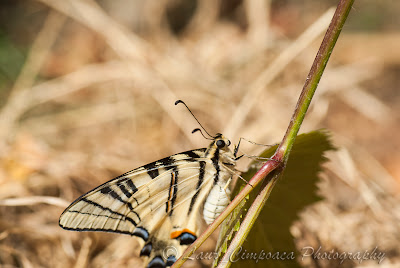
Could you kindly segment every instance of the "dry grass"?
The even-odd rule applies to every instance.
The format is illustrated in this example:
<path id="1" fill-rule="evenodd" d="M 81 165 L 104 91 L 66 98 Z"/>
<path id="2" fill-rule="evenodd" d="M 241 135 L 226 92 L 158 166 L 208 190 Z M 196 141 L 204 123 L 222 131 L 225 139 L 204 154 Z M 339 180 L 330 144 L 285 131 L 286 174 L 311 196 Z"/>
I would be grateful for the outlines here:
<path id="1" fill-rule="evenodd" d="M 301 88 L 331 14 L 332 9 L 315 16 L 313 25 L 298 31 L 294 40 L 284 37 L 278 26 L 265 23 L 269 16 L 259 11 L 272 9 L 268 0 L 260 7 L 257 1 L 248 0 L 238 8 L 247 19 L 247 27 L 243 28 L 233 21 L 223 20 L 215 10 L 215 1 L 206 1 L 199 6 L 185 30 L 178 36 L 165 25 L 165 12 L 175 1 L 135 1 L 141 23 L 141 31 L 129 30 L 93 1 L 42 0 L 31 3 L 49 12 L 31 47 L 27 60 L 0 113 L 0 265 L 6 267 L 141 267 L 136 240 L 128 236 L 113 234 L 68 232 L 58 227 L 58 217 L 65 207 L 78 196 L 112 177 L 154 160 L 180 151 L 206 146 L 207 142 L 199 135 L 189 134 L 198 125 L 183 108 L 174 106 L 175 100 L 183 98 L 210 132 L 222 132 L 233 141 L 243 137 L 262 143 L 276 143 L 283 136 Z M 399 40 L 399 33 L 365 35 L 348 33 L 345 28 L 302 128 L 303 132 L 324 127 L 332 131 L 335 145 L 341 149 L 328 155 L 331 160 L 323 177 L 321 192 L 327 199 L 303 212 L 301 221 L 292 227 L 298 247 L 311 246 L 350 252 L 370 250 L 377 247 L 387 255 L 380 267 L 397 267 L 400 263 L 400 206 L 399 200 L 400 162 L 398 131 L 400 100 L 396 85 L 400 56 L 390 56 L 393 40 Z M 324 260 L 303 262 L 311 267 L 336 267 L 337 263 Z M 346 262 L 343 267 L 376 267 L 377 261 Z M 256 154 L 261 149 L 249 144 L 242 149 L 249 154 Z M 205 248 L 211 250 L 213 246 L 211 241 Z M 392 80 L 384 80 L 392 73 Z"/>

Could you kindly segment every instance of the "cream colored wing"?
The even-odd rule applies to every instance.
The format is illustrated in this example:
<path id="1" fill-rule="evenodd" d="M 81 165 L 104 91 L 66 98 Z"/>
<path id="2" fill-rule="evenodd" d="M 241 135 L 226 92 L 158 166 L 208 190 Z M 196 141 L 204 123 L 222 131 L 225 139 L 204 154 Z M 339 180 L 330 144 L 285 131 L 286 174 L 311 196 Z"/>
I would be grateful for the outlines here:
<path id="1" fill-rule="evenodd" d="M 62 214 L 59 221 L 60 226 L 66 229 L 82 231 L 106 231 L 131 234 L 134 234 L 135 227 L 142 221 L 142 217 L 150 213 L 163 203 L 167 205 L 168 193 L 172 191 L 172 195 L 177 187 L 171 185 L 171 174 L 175 174 L 180 169 L 189 165 L 194 167 L 187 167 L 186 170 L 190 170 L 191 176 L 196 179 L 195 173 L 200 173 L 192 163 L 197 162 L 196 159 L 202 156 L 204 149 L 200 149 L 174 155 L 146 165 L 126 173 L 99 186 L 75 200 Z M 174 201 L 171 197 L 170 204 Z"/>
<path id="2" fill-rule="evenodd" d="M 80 197 L 69 206 L 62 214 L 59 221 L 60 226 L 64 229 L 82 231 L 101 231 L 122 233 L 142 237 L 144 246 L 141 252 L 141 256 L 149 256 L 154 265 L 164 260 L 158 258 L 166 246 L 174 246 L 177 250 L 176 255 L 180 255 L 182 250 L 181 245 L 191 244 L 197 237 L 201 215 L 198 210 L 207 196 L 213 183 L 214 174 L 210 158 L 203 158 L 205 149 L 199 149 L 174 155 L 149 164 L 126 173 L 96 188 Z M 170 263 L 174 262 L 176 256 L 170 256 Z"/>

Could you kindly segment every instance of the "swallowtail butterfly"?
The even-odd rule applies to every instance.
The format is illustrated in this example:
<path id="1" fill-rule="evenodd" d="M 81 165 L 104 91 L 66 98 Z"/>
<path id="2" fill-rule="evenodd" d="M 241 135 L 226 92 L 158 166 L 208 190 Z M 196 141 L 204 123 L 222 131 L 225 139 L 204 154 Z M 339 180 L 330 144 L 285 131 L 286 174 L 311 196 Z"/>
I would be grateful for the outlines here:
<path id="1" fill-rule="evenodd" d="M 208 224 L 212 223 L 220 214 L 230 202 L 229 191 L 226 186 L 231 180 L 236 161 L 237 146 L 233 153 L 229 148 L 231 142 L 220 133 L 210 137 L 211 143 L 207 148 L 196 149 L 176 154 L 148 164 L 121 175 L 103 184 L 83 195 L 66 208 L 60 217 L 59 224 L 63 229 L 81 231 L 101 231 L 127 234 L 139 237 L 143 246 L 140 255 L 147 256 L 148 267 L 162 267 L 171 266 L 182 253 L 185 247 L 196 240 L 201 224 L 201 217 Z M 169 251 L 170 255 L 166 255 L 164 249 L 174 247 L 177 252 Z M 178 100 L 175 104 L 184 103 Z"/>

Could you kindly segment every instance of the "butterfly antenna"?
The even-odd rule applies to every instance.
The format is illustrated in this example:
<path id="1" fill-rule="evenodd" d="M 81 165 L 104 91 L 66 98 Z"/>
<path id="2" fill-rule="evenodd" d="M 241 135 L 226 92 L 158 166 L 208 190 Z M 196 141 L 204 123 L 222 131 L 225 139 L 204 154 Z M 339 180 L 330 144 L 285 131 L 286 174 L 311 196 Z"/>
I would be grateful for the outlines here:
<path id="1" fill-rule="evenodd" d="M 212 138 L 213 138 L 213 136 L 209 134 L 205 128 L 203 127 L 199 121 L 192 112 L 186 104 L 181 100 L 177 100 L 175 103 L 175 105 L 180 104 L 178 103 L 182 103 L 187 109 L 195 119 L 203 130 L 204 130 L 206 134 Z M 192 133 L 197 132 L 195 131 L 199 131 L 195 129 L 195 130 L 192 131 Z M 203 135 L 204 137 L 204 134 L 200 131 Z"/>
<path id="2" fill-rule="evenodd" d="M 210 140 L 214 140 L 211 138 L 209 138 L 204 135 L 200 128 L 197 128 L 193 130 L 192 133 L 192 134 L 199 131 L 204 138 Z"/>

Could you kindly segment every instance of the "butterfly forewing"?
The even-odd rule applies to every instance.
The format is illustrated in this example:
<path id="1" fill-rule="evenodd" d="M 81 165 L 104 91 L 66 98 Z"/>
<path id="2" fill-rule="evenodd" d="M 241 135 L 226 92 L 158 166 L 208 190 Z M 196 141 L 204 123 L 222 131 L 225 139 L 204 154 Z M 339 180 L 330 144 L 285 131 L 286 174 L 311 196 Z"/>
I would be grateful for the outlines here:
<path id="1" fill-rule="evenodd" d="M 140 254 L 144 256 L 149 256 L 149 267 L 160 265 L 171 265 L 183 250 L 182 246 L 192 243 L 198 235 L 201 221 L 201 209 L 204 205 L 205 200 L 211 203 L 206 207 L 220 210 L 218 194 L 209 195 L 213 188 L 221 189 L 229 180 L 232 176 L 230 169 L 224 168 L 224 163 L 229 164 L 231 169 L 235 162 L 233 155 L 226 145 L 229 141 L 220 135 L 215 137 L 209 147 L 185 152 L 161 159 L 126 173 L 104 184 L 81 196 L 75 201 L 62 213 L 59 223 L 64 229 L 83 231 L 107 231 L 134 235 L 142 238 L 143 249 Z M 171 245 L 176 249 L 175 256 L 163 256 L 163 250 Z M 211 221 L 219 215 L 220 211 L 213 211 L 212 216 L 207 216 L 207 222 Z M 224 140 L 223 147 L 218 140 Z"/>
<path id="2" fill-rule="evenodd" d="M 83 195 L 71 204 L 61 215 L 59 223 L 63 228 L 77 230 L 107 231 L 133 234 L 135 227 L 140 223 L 142 218 L 157 207 L 163 204 L 163 197 L 170 187 L 170 179 L 172 170 L 171 165 L 173 161 L 176 167 L 183 166 L 191 163 L 193 156 L 189 157 L 185 152 L 149 164 L 131 171 L 111 180 Z M 200 154 L 205 154 L 203 149 L 192 151 Z M 197 172 L 193 169 L 194 174 Z"/>

